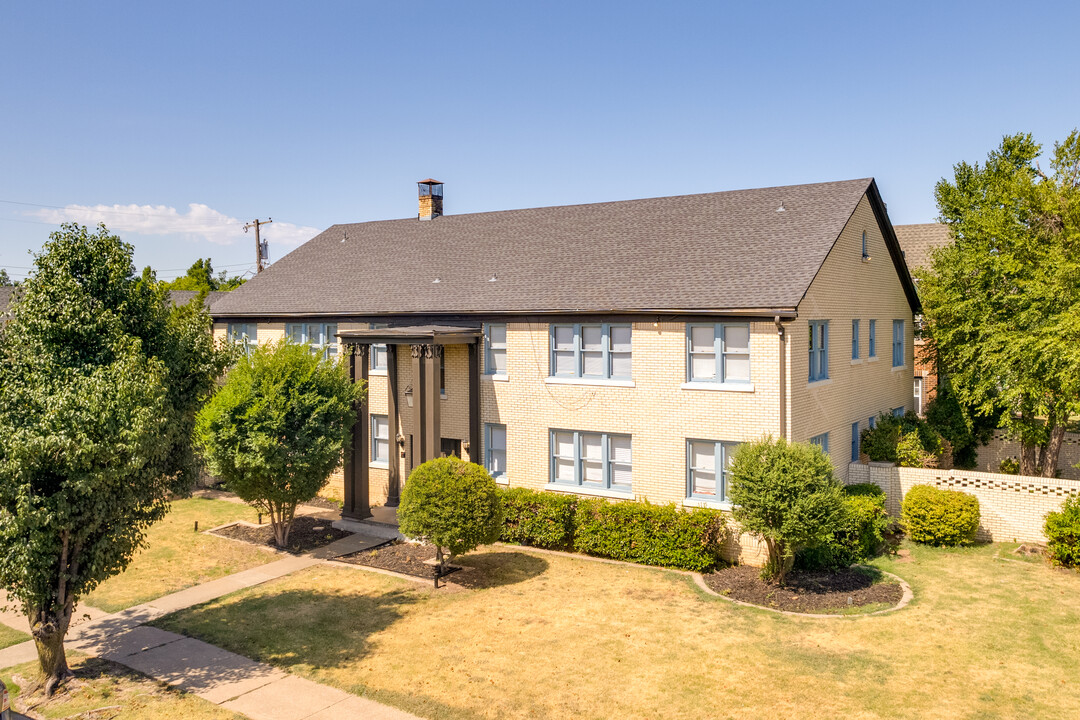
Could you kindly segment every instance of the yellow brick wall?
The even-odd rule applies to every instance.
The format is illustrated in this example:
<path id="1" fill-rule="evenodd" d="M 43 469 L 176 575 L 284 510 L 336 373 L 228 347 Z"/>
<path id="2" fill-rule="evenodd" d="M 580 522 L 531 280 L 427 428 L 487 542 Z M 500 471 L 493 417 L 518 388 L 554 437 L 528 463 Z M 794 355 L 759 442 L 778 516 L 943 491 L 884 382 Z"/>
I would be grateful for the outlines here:
<path id="1" fill-rule="evenodd" d="M 789 438 L 801 442 L 828 431 L 830 452 L 838 477 L 846 479 L 850 460 L 851 424 L 859 420 L 861 430 L 867 426 L 869 418 L 897 407 L 913 409 L 914 317 L 868 200 L 863 197 L 798 308 L 798 319 L 788 324 L 790 358 L 788 378 L 791 417 Z M 810 320 L 829 320 L 829 379 L 810 384 L 808 346 Z M 892 368 L 892 327 L 894 318 L 905 320 L 905 365 L 901 368 Z M 851 360 L 852 319 L 860 319 L 860 362 Z M 869 319 L 877 320 L 876 340 L 877 360 L 868 359 Z M 862 262 L 861 235 L 867 230 L 869 262 Z"/>

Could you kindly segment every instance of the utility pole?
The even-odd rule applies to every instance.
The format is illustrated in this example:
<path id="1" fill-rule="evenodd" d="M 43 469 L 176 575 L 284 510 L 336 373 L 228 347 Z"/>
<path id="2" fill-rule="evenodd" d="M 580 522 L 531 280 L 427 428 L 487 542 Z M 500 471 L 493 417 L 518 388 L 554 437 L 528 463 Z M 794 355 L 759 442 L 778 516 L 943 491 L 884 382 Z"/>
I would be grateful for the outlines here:
<path id="1" fill-rule="evenodd" d="M 268 218 L 265 222 L 258 219 L 244 225 L 245 234 L 249 228 L 254 227 L 255 231 L 255 239 L 257 263 L 257 272 L 261 272 L 264 268 L 263 262 L 264 256 L 263 247 L 260 241 L 260 226 L 266 224 L 273 223 L 272 218 Z"/>

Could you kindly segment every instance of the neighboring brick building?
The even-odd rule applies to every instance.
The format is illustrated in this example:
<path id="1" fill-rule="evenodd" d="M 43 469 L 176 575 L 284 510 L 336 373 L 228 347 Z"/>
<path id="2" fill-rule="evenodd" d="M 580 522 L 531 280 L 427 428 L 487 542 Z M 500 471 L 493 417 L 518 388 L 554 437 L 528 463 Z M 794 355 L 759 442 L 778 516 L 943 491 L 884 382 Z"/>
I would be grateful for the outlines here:
<path id="1" fill-rule="evenodd" d="M 417 463 L 448 451 L 486 465 L 501 483 L 555 491 L 726 509 L 725 463 L 736 444 L 768 435 L 826 444 L 839 477 L 845 477 L 861 430 L 879 413 L 912 408 L 914 288 L 873 179 L 585 205 L 441 216 L 442 186 L 430 180 L 420 184 L 424 218 L 333 226 L 213 305 L 217 336 L 262 343 L 288 336 L 326 354 L 351 357 L 354 377 L 368 380 L 369 390 L 339 484 L 346 518 L 363 519 L 373 505 L 396 504 L 402 482 Z"/>
<path id="2" fill-rule="evenodd" d="M 914 273 L 917 268 L 929 266 L 931 251 L 950 242 L 948 226 L 940 223 L 926 223 L 928 224 L 899 225 L 894 228 L 910 272 Z M 929 354 L 926 341 L 917 332 L 915 340 L 914 395 L 915 410 L 923 415 L 927 404 L 936 396 L 939 374 L 933 358 Z M 922 320 L 916 318 L 917 329 Z"/>

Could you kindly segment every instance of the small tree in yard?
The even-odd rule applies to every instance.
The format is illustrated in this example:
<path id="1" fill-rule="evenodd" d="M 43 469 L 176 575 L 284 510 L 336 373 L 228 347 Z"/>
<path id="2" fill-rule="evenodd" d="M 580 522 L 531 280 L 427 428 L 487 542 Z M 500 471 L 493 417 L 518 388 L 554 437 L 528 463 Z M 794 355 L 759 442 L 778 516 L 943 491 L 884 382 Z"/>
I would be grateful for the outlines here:
<path id="1" fill-rule="evenodd" d="M 0 331 L 0 584 L 27 614 L 49 696 L 70 676 L 63 643 L 76 605 L 102 581 L 123 571 L 144 543 L 147 529 L 167 513 L 171 495 L 188 492 L 195 475 L 191 442 L 195 413 L 229 356 L 213 345 L 209 317 L 200 304 L 175 308 L 150 272 L 136 277 L 132 263 L 133 249 L 102 227 L 95 234 L 74 223 L 51 235 L 13 306 L 11 319 Z"/>
<path id="2" fill-rule="evenodd" d="M 356 418 L 356 406 L 364 396 L 363 385 L 351 382 L 345 364 L 325 360 L 312 354 L 308 347 L 282 342 L 258 346 L 249 356 L 242 357 L 228 373 L 224 385 L 198 414 L 195 439 L 211 472 L 221 478 L 234 493 L 269 517 L 277 545 L 286 546 L 297 504 L 314 498 L 340 462 Z"/>
<path id="3" fill-rule="evenodd" d="M 734 506 L 733 515 L 744 531 L 764 541 L 768 549 L 768 562 L 762 573 L 763 579 L 776 579 L 781 585 L 792 566 L 796 551 L 805 546 L 826 543 L 839 528 L 844 518 L 842 487 L 834 477 L 831 461 L 818 446 L 804 443 L 789 443 L 783 439 L 766 438 L 753 442 L 743 443 L 735 454 L 729 474 L 731 479 L 729 497 Z"/>
<path id="4" fill-rule="evenodd" d="M 435 545 L 440 575 L 444 574 L 447 564 L 456 557 L 474 549 L 480 545 L 495 542 L 502 532 L 503 516 L 497 484 L 482 466 L 452 457 L 431 460 L 418 466 L 409 476 L 402 493 L 398 514 L 400 531 L 405 535 Z"/>

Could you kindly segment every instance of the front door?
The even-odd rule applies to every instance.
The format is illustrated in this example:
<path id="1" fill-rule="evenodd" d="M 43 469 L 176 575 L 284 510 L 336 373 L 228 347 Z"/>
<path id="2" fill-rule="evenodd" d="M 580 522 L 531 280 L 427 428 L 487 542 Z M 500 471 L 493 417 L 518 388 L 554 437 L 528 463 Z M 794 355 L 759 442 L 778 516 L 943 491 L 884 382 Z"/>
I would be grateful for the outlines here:
<path id="1" fill-rule="evenodd" d="M 441 456 L 444 457 L 454 456 L 460 459 L 461 455 L 461 447 L 462 441 L 459 439 L 441 438 Z"/>

